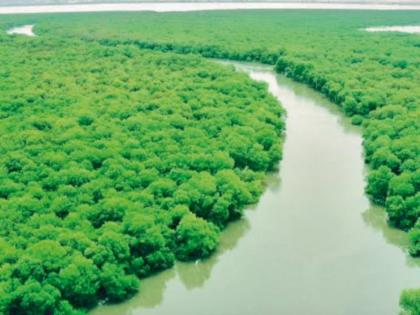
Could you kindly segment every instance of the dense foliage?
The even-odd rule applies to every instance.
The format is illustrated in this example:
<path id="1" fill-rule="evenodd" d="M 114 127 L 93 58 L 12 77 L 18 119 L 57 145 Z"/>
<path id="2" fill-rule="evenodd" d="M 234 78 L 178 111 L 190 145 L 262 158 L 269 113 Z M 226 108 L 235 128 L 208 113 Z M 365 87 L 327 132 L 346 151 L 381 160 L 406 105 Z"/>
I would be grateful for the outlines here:
<path id="1" fill-rule="evenodd" d="M 253 81 L 229 68 L 206 61 L 200 57 L 191 57 L 140 50 L 136 47 L 124 46 L 108 47 L 76 40 L 32 39 L 0 35 L 0 207 L 0 315 L 80 314 L 100 301 L 118 302 L 138 291 L 139 278 L 171 266 L 175 259 L 188 260 L 207 257 L 216 249 L 220 230 L 231 220 L 240 217 L 244 206 L 256 202 L 262 191 L 264 173 L 273 170 L 281 157 L 282 111 L 274 97 L 269 95 L 265 85 Z"/>
<path id="2" fill-rule="evenodd" d="M 391 225 L 409 232 L 411 243 L 409 253 L 414 256 L 420 256 L 420 56 L 420 36 L 413 34 L 364 32 L 364 28 L 372 26 L 419 24 L 420 11 L 375 12 L 365 11 L 320 11 L 290 10 L 286 11 L 242 11 L 175 13 L 147 13 L 69 14 L 65 17 L 54 15 L 28 18 L 37 23 L 37 31 L 44 36 L 69 35 L 89 41 L 98 42 L 107 47 L 123 44 L 135 45 L 141 48 L 182 53 L 196 53 L 208 57 L 261 62 L 275 65 L 276 70 L 311 86 L 325 95 L 342 108 L 343 112 L 352 118 L 353 123 L 363 127 L 365 158 L 369 166 L 366 191 L 375 202 L 385 207 Z M 407 308 L 419 295 L 411 295 L 410 300 L 405 294 L 401 304 Z"/>
<path id="3" fill-rule="evenodd" d="M 400 302 L 402 307 L 404 308 L 404 311 L 400 314 L 403 315 L 415 315 L 420 314 L 420 289 L 409 289 L 411 290 L 406 290 L 402 293 Z"/>
<path id="4" fill-rule="evenodd" d="M 293 11 L 207 12 L 158 14 L 154 13 L 70 14 L 65 19 L 49 14 L 37 23 L 37 31 L 44 35 L 68 34 L 91 41 L 97 41 L 109 47 L 122 43 L 136 45 L 142 48 L 183 53 L 197 53 L 209 57 L 261 62 L 275 65 L 277 70 L 295 79 L 306 83 L 327 96 L 341 107 L 344 112 L 351 117 L 354 124 L 363 125 L 365 153 L 365 158 L 371 169 L 368 176 L 367 191 L 374 201 L 386 207 L 390 223 L 403 230 L 411 230 L 412 244 L 410 251 L 415 256 L 420 255 L 419 225 L 415 225 L 420 215 L 420 112 L 419 108 L 420 96 L 420 36 L 411 34 L 385 33 L 369 33 L 362 30 L 369 26 L 418 23 L 420 16 L 419 11 L 385 12 L 319 11 Z"/>
<path id="5" fill-rule="evenodd" d="M 322 11 L 288 10 L 282 11 L 242 11 L 175 13 L 114 13 L 29 16 L 10 17 L 3 19 L 4 26 L 16 23 L 36 23 L 38 33 L 45 37 L 70 36 L 83 39 L 88 42 L 98 42 L 105 47 L 114 47 L 122 44 L 136 46 L 143 49 L 199 54 L 208 57 L 261 62 L 275 65 L 276 70 L 311 86 L 325 95 L 342 108 L 343 112 L 352 118 L 353 123 L 362 126 L 364 138 L 365 158 L 369 166 L 366 191 L 375 202 L 385 207 L 391 225 L 409 232 L 411 243 L 409 253 L 414 256 L 420 256 L 420 53 L 420 36 L 413 34 L 389 33 L 369 33 L 362 30 L 366 27 L 373 26 L 419 24 L 420 11 L 379 12 L 363 11 Z M 403 294 L 401 304 L 414 315 L 419 296 L 414 290 Z"/>

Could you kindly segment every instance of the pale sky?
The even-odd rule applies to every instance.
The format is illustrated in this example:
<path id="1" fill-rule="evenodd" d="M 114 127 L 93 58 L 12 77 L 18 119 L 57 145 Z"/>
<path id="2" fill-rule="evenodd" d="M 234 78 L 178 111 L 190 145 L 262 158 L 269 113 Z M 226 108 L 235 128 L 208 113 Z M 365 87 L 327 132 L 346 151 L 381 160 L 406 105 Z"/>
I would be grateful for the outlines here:
<path id="1" fill-rule="evenodd" d="M 222 0 L 156 0 L 92 0 L 0 0 L 0 6 L 9 5 L 27 5 L 50 4 L 69 4 L 92 3 L 124 3 L 147 2 L 321 2 L 344 3 L 403 3 L 420 4 L 420 0 L 228 0 L 230 1 Z"/>

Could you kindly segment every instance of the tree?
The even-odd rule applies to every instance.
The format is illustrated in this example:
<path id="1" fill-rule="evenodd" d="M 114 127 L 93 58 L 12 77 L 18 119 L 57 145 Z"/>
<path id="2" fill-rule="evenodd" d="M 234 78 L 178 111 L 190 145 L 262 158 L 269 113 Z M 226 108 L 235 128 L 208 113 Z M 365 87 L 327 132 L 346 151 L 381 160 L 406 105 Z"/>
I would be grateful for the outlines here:
<path id="1" fill-rule="evenodd" d="M 384 204 L 385 201 L 388 194 L 388 188 L 389 182 L 393 176 L 393 174 L 389 168 L 385 166 L 381 166 L 376 170 L 371 171 L 368 177 L 368 183 L 366 189 L 367 193 L 371 195 L 373 199 L 380 204 Z"/>
<path id="2" fill-rule="evenodd" d="M 98 238 L 98 244 L 102 246 L 106 249 L 107 253 L 107 261 L 110 262 L 114 261 L 117 262 L 127 262 L 130 256 L 129 239 L 127 236 L 117 232 L 111 231 L 106 231 Z"/>
<path id="3" fill-rule="evenodd" d="M 419 224 L 416 225 L 416 226 L 409 231 L 409 236 L 410 242 L 409 251 L 412 256 L 416 257 L 420 256 L 420 231 Z"/>
<path id="4" fill-rule="evenodd" d="M 381 148 L 377 150 L 376 150 L 372 157 L 371 161 L 371 165 L 374 169 L 378 169 L 379 167 L 383 165 L 388 167 L 389 168 L 394 172 L 398 171 L 401 164 L 401 161 L 388 149 L 390 148 Z"/>
<path id="5" fill-rule="evenodd" d="M 400 298 L 400 304 L 401 306 L 404 310 L 403 314 L 406 315 L 413 315 L 420 314 L 420 290 L 418 289 L 410 289 L 408 290 L 404 290 L 401 295 Z"/>
<path id="6" fill-rule="evenodd" d="M 183 217 L 177 227 L 175 236 L 177 248 L 176 251 L 177 258 L 181 260 L 190 260 L 208 257 L 216 248 L 219 242 L 218 238 L 219 236 L 219 231 L 217 227 L 211 223 L 209 223 L 202 219 L 192 214 L 188 214 Z"/>
<path id="7" fill-rule="evenodd" d="M 98 268 L 93 264 L 92 260 L 87 259 L 80 255 L 75 255 L 67 266 L 60 271 L 57 285 L 59 285 L 64 298 L 69 300 L 74 305 L 80 307 L 89 307 L 95 305 L 98 299 L 98 292 L 100 285 Z"/>
<path id="8" fill-rule="evenodd" d="M 404 197 L 408 197 L 412 195 L 416 192 L 414 186 L 411 181 L 411 174 L 409 173 L 403 173 L 398 176 L 392 178 L 389 183 L 389 190 L 391 195 L 396 195 Z"/>
<path id="9" fill-rule="evenodd" d="M 132 208 L 132 204 L 127 200 L 115 197 L 107 198 L 101 201 L 98 205 L 93 208 L 88 215 L 88 217 L 94 227 L 98 227 L 102 226 L 105 222 L 114 221 L 120 221 L 123 219 L 125 212 Z"/>
<path id="10" fill-rule="evenodd" d="M 126 275 L 124 271 L 118 265 L 106 263 L 103 267 L 100 275 L 101 291 L 103 292 L 103 296 L 110 302 L 120 302 L 136 293 L 138 291 L 139 283 L 138 279 L 132 275 Z"/>
<path id="11" fill-rule="evenodd" d="M 49 240 L 42 240 L 29 247 L 18 260 L 14 267 L 15 269 L 13 273 L 15 277 L 19 278 L 23 282 L 31 278 L 35 279 L 41 282 L 48 278 L 49 274 L 53 272 L 58 272 L 66 263 L 66 257 L 68 253 L 67 249 L 61 246 L 58 242 Z"/>
<path id="12" fill-rule="evenodd" d="M 30 279 L 22 285 L 17 287 L 15 291 L 11 295 L 10 301 L 8 303 L 5 308 L 5 314 L 16 315 L 29 315 L 52 314 L 57 307 L 61 296 L 60 291 L 56 288 L 48 284 L 43 285 L 36 280 Z"/>

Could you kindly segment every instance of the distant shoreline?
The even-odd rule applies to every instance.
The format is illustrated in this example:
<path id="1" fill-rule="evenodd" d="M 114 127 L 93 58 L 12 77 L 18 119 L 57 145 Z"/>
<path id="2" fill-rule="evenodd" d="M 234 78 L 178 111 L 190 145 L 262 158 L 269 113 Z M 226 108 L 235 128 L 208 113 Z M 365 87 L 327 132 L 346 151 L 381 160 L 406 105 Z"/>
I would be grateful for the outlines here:
<path id="1" fill-rule="evenodd" d="M 166 2 L 159 2 L 104 3 L 62 4 L 16 5 L 10 6 L 0 5 L 0 14 L 23 14 L 46 13 L 66 13 L 99 12 L 139 12 L 143 11 L 166 12 L 180 12 L 199 11 L 222 10 L 242 10 L 263 9 L 267 10 L 282 9 L 310 9 L 333 10 L 420 10 L 420 2 L 401 2 L 397 3 L 391 2 L 385 2 L 369 3 L 357 1 L 358 2 L 342 2 L 344 3 L 323 1 L 277 2 L 192 2 L 188 1 Z"/>
<path id="2" fill-rule="evenodd" d="M 305 4 L 335 4 L 346 5 L 350 4 L 367 5 L 420 5 L 420 0 L 380 0 L 376 1 L 366 0 L 367 1 L 359 0 L 347 0 L 343 1 L 335 0 L 327 1 L 329 0 L 298 0 L 294 1 L 270 0 L 260 1 L 250 0 L 252 1 L 244 0 L 215 1 L 209 0 L 163 0 L 127 0 L 123 1 L 113 0 L 72 0 L 64 0 L 57 2 L 57 0 L 33 0 L 9 1 L 11 0 L 4 1 L 0 0 L 0 7 L 11 7 L 34 6 L 50 6 L 87 5 L 122 4 L 120 5 L 129 4 L 154 4 L 177 3 L 232 3 L 236 4 L 241 3 L 259 3 L 263 4 L 267 3 L 274 4 L 284 4 L 288 3 Z"/>

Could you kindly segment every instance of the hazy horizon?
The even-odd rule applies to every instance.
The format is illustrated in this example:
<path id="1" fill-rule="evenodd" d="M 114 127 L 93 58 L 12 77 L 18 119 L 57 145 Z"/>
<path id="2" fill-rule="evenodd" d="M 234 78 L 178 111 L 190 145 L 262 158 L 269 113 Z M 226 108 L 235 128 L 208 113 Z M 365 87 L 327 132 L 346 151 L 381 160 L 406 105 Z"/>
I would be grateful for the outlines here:
<path id="1" fill-rule="evenodd" d="M 285 3 L 292 2 L 315 3 L 319 2 L 344 3 L 395 3 L 420 4 L 420 0 L 227 0 L 215 0 L 211 1 L 207 0 L 151 0 L 103 0 L 0 0 L 0 6 L 9 6 L 32 5 L 43 5 L 66 4 L 90 4 L 97 3 L 95 4 L 106 3 L 146 3 L 179 2 L 218 2 L 222 3 L 241 2 L 262 2 Z"/>

